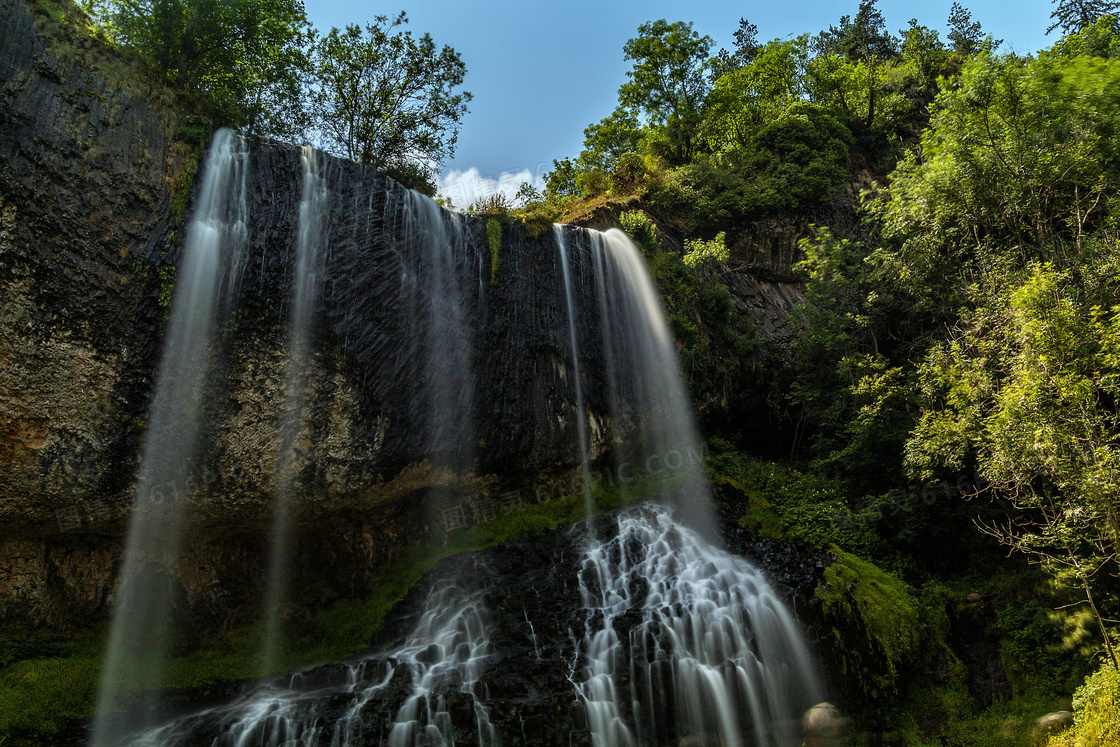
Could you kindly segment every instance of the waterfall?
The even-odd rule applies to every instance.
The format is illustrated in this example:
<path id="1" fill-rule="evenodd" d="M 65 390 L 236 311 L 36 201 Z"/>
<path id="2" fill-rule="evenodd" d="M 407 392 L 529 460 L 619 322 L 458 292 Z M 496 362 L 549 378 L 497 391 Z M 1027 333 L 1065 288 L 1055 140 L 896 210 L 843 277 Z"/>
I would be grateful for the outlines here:
<path id="1" fill-rule="evenodd" d="M 155 514 L 138 501 L 99 706 L 95 744 L 118 743 L 126 734 L 136 745 L 298 745 L 313 747 L 376 744 L 398 747 L 509 742 L 514 719 L 565 738 L 604 747 L 698 743 L 792 747 L 799 740 L 801 711 L 822 699 L 812 660 L 792 616 L 756 568 L 719 547 L 699 440 L 673 337 L 642 256 L 625 234 L 555 226 L 552 261 L 541 244 L 501 265 L 552 273 L 543 291 L 486 282 L 480 222 L 446 211 L 415 191 L 336 180 L 344 166 L 332 167 L 330 190 L 316 151 L 305 147 L 280 442 L 261 666 L 270 673 L 280 665 L 281 617 L 291 570 L 293 509 L 306 417 L 309 360 L 315 308 L 377 398 L 378 416 L 392 423 L 404 460 L 428 459 L 436 476 L 422 495 L 432 525 L 445 488 L 459 501 L 455 480 L 476 470 L 479 394 L 519 406 L 507 379 L 493 380 L 481 351 L 526 355 L 495 367 L 532 380 L 527 439 L 572 433 L 567 418 L 575 410 L 585 501 L 592 512 L 590 439 L 608 408 L 618 479 L 649 499 L 605 518 L 589 519 L 546 548 L 551 567 L 535 576 L 543 550 L 503 576 L 533 591 L 508 600 L 483 556 L 458 556 L 404 602 L 375 649 L 348 661 L 246 684 L 237 698 L 151 728 L 153 714 L 128 725 L 110 718 L 123 680 L 158 685 L 158 667 L 168 652 L 170 593 L 136 569 L 161 567 L 171 580 L 182 507 Z M 190 464 L 209 334 L 223 281 L 236 287 L 244 263 L 233 251 L 245 240 L 244 145 L 225 132 L 215 139 L 187 243 L 145 456 L 142 489 L 180 478 Z M 515 686 L 499 675 L 513 661 L 527 671 Z M 554 597 L 566 600 L 559 618 L 543 611 Z M 150 655 L 124 645 L 135 638 Z M 156 702 L 149 697 L 140 712 L 150 714 Z"/>
<path id="2" fill-rule="evenodd" d="M 600 306 L 602 338 L 613 421 L 617 430 L 629 434 L 633 447 L 624 456 L 654 492 L 664 493 L 681 511 L 683 519 L 696 530 L 711 536 L 714 532 L 709 490 L 702 469 L 702 448 L 692 414 L 692 407 L 682 377 L 674 340 L 668 328 L 659 297 L 637 248 L 623 232 L 615 228 L 604 233 L 589 232 L 596 274 L 595 284 Z"/>
<path id="3" fill-rule="evenodd" d="M 282 633 L 281 628 L 289 573 L 292 509 L 291 501 L 300 462 L 297 445 L 304 423 L 306 372 L 309 358 L 314 309 L 322 281 L 322 260 L 325 223 L 327 218 L 328 196 L 326 181 L 321 174 L 318 153 L 311 145 L 301 149 L 302 185 L 290 320 L 288 369 L 284 393 L 285 399 L 281 427 L 281 444 L 276 474 L 276 496 L 273 514 L 267 585 L 264 606 L 265 622 L 262 646 L 262 672 L 266 674 L 276 670 Z"/>
<path id="4" fill-rule="evenodd" d="M 118 698 L 125 690 L 157 687 L 170 649 L 176 589 L 176 566 L 186 506 L 193 484 L 191 472 L 211 340 L 223 275 L 229 287 L 236 284 L 246 238 L 245 194 L 248 151 L 242 138 L 229 130 L 220 130 L 214 137 L 206 159 L 202 184 L 185 240 L 153 402 L 150 407 L 139 476 L 113 612 L 111 630 L 98 693 L 92 744 L 109 745 L 123 731 L 133 727 L 115 716 Z M 149 695 L 133 712 L 149 716 L 156 704 Z"/>
<path id="5" fill-rule="evenodd" d="M 647 504 L 619 515 L 616 536 L 605 542 L 590 540 L 581 562 L 580 589 L 587 616 L 586 634 L 579 653 L 585 658 L 584 677 L 577 689 L 586 706 L 593 743 L 598 747 L 665 744 L 691 736 L 729 747 L 744 745 L 791 747 L 800 743 L 800 715 L 823 697 L 813 663 L 794 620 L 760 573 L 747 562 L 716 547 L 675 517 L 670 507 Z M 623 639 L 614 630 L 618 617 L 638 611 L 642 618 Z M 623 674 L 630 685 L 625 691 L 616 682 Z"/>
<path id="6" fill-rule="evenodd" d="M 474 441 L 473 405 L 475 381 L 472 351 L 472 322 L 468 310 L 472 294 L 464 281 L 472 277 L 475 260 L 468 248 L 464 216 L 443 210 L 431 198 L 413 191 L 405 191 L 403 204 L 404 233 L 407 240 L 419 242 L 422 248 L 412 272 L 414 316 L 425 324 L 419 358 L 422 362 L 420 374 L 425 384 L 429 439 L 425 449 L 435 465 L 465 470 L 473 467 Z"/>
<path id="7" fill-rule="evenodd" d="M 813 665 L 795 622 L 756 569 L 712 545 L 713 525 L 707 485 L 701 470 L 701 449 L 675 350 L 658 298 L 636 246 L 619 230 L 591 234 L 613 422 L 627 424 L 637 432 L 639 449 L 632 455 L 669 505 L 640 506 L 619 515 L 616 536 L 606 540 L 589 531 L 578 577 L 587 620 L 573 669 L 583 668 L 575 689 L 585 706 L 592 740 L 596 747 L 666 744 L 689 737 L 729 746 L 792 747 L 799 742 L 799 714 L 821 699 Z M 624 640 L 614 626 L 618 617 L 639 612 L 641 619 Z"/>
<path id="8" fill-rule="evenodd" d="M 568 323 L 569 342 L 572 364 L 571 378 L 575 395 L 576 405 L 578 442 L 581 458 L 582 485 L 587 516 L 592 515 L 594 509 L 592 501 L 589 452 L 589 444 L 586 411 L 583 394 L 577 326 L 577 312 L 573 294 L 573 286 L 567 249 L 562 226 L 554 224 L 554 236 L 558 247 L 561 264 Z"/>

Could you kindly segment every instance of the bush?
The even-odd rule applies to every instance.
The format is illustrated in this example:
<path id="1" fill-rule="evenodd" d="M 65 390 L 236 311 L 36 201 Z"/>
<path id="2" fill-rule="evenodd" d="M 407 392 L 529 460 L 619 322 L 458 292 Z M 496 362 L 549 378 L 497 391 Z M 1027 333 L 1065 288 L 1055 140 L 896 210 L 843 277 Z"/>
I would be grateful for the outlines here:
<path id="1" fill-rule="evenodd" d="M 1075 723 L 1072 730 L 1050 738 L 1048 747 L 1109 747 L 1120 744 L 1120 671 L 1109 664 L 1104 664 L 1096 673 L 1092 674 L 1076 692 L 1073 701 Z"/>
<path id="2" fill-rule="evenodd" d="M 684 260 L 685 264 L 694 269 L 711 268 L 727 262 L 729 258 L 729 251 L 726 245 L 724 232 L 720 232 L 715 238 L 709 241 L 698 240 L 689 240 L 685 242 L 685 253 Z"/>
<path id="3" fill-rule="evenodd" d="M 656 227 L 652 220 L 644 213 L 640 211 L 629 211 L 619 215 L 619 226 L 643 252 L 648 259 L 658 253 L 660 249 L 660 243 L 656 234 Z"/>

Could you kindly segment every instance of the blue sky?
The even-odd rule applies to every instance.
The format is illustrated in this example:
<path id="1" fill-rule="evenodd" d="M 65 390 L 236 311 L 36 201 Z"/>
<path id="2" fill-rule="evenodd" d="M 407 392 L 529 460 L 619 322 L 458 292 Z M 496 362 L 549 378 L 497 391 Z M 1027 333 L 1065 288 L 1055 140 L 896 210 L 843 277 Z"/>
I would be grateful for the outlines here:
<path id="1" fill-rule="evenodd" d="M 464 207 L 472 195 L 491 191 L 500 186 L 510 189 L 549 170 L 552 160 L 579 152 L 585 127 L 609 114 L 614 108 L 617 90 L 630 66 L 623 58 L 622 47 L 644 21 L 659 19 L 694 21 L 696 31 L 714 37 L 717 47 L 730 47 L 741 15 L 758 25 L 761 40 L 818 31 L 837 22 L 842 14 L 854 14 L 860 1 L 826 2 L 819 0 L 769 0 L 763 3 L 647 0 L 641 3 L 616 0 L 549 2 L 494 0 L 386 0 L 387 4 L 356 3 L 345 0 L 305 0 L 308 14 L 318 29 L 366 22 L 376 15 L 407 11 L 413 33 L 429 32 L 438 44 L 450 44 L 461 54 L 468 71 L 465 88 L 475 95 L 462 127 L 455 159 L 444 165 L 442 191 L 450 194 L 458 207 Z M 967 0 L 963 2 L 987 33 L 1005 40 L 1005 49 L 1034 53 L 1055 40 L 1044 35 L 1052 8 L 1051 0 Z M 879 6 L 891 31 L 898 32 L 913 18 L 944 33 L 952 0 L 922 3 L 880 0 Z"/>

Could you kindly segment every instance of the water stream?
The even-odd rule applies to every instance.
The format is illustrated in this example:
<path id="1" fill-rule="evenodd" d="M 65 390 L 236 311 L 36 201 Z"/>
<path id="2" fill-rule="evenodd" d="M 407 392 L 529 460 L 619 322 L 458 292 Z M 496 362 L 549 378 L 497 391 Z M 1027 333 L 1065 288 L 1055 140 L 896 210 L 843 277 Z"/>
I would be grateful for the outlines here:
<path id="1" fill-rule="evenodd" d="M 277 668 L 282 634 L 281 626 L 287 593 L 291 548 L 292 499 L 301 462 L 297 445 L 305 424 L 306 376 L 309 360 L 314 311 L 322 283 L 325 228 L 329 203 L 326 180 L 320 172 L 320 161 L 318 151 L 309 145 L 301 149 L 302 185 L 288 341 L 288 369 L 285 383 L 282 421 L 280 429 L 281 443 L 275 478 L 275 498 L 264 609 L 265 618 L 261 660 L 262 673 L 268 674 Z"/>
<path id="2" fill-rule="evenodd" d="M 152 717 L 158 704 L 152 696 L 141 696 L 127 718 L 117 717 L 118 697 L 127 690 L 158 685 L 169 656 L 177 591 L 176 563 L 193 482 L 191 475 L 202 406 L 202 397 L 222 284 L 236 286 L 246 239 L 246 207 L 247 148 L 241 136 L 228 130 L 217 132 L 207 153 L 201 185 L 183 246 L 154 398 L 149 410 L 140 471 L 114 606 L 110 636 L 103 664 L 95 714 L 92 744 L 108 745 L 136 725 L 132 720 Z"/>

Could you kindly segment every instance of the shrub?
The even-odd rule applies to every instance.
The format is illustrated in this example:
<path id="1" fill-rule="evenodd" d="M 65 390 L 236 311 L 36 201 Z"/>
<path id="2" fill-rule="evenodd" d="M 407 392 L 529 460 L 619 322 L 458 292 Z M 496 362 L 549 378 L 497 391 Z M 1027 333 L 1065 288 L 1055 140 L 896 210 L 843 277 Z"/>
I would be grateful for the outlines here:
<path id="1" fill-rule="evenodd" d="M 709 241 L 699 240 L 689 240 L 685 242 L 685 252 L 684 261 L 686 265 L 695 269 L 702 269 L 711 268 L 727 262 L 729 258 L 729 251 L 726 245 L 724 232 L 720 232 L 715 238 Z"/>
<path id="2" fill-rule="evenodd" d="M 1050 738 L 1048 747 L 1103 747 L 1120 744 L 1120 671 L 1109 664 L 1104 664 L 1096 673 L 1092 674 L 1076 692 L 1073 701 L 1075 722 L 1073 728 L 1067 732 Z"/>
<path id="3" fill-rule="evenodd" d="M 629 211 L 619 215 L 619 226 L 643 252 L 648 257 L 652 257 L 660 251 L 660 243 L 656 234 L 656 227 L 652 220 L 644 213 L 640 211 Z"/>

